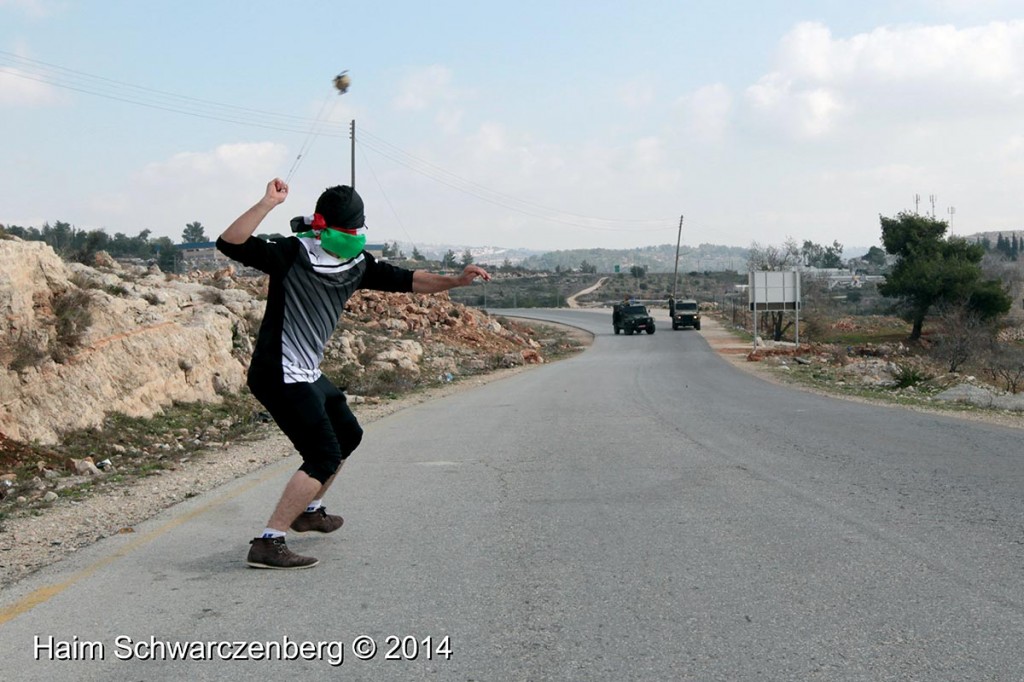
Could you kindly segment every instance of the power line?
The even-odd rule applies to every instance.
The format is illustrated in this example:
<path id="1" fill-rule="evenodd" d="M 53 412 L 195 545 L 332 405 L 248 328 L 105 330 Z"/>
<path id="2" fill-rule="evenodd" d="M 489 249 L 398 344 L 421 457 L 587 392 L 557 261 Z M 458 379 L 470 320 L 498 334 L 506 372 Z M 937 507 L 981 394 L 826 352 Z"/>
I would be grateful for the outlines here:
<path id="1" fill-rule="evenodd" d="M 348 136 L 347 125 L 329 122 L 330 116 L 323 117 L 324 106 L 315 119 L 237 106 L 137 85 L 64 67 L 0 50 L 0 73 L 73 91 L 139 106 L 215 121 L 305 135 L 305 139 L 289 173 L 291 176 L 318 136 L 339 138 Z M 588 216 L 566 212 L 513 196 L 490 188 L 456 174 L 404 150 L 381 137 L 361 128 L 361 146 L 434 181 L 494 205 L 542 220 L 592 230 L 615 231 L 662 231 L 672 226 L 669 219 L 616 219 Z M 653 227 L 613 227 L 626 225 L 649 225 Z"/>
<path id="2" fill-rule="evenodd" d="M 290 132 L 306 133 L 311 125 L 317 124 L 317 119 L 248 108 L 163 91 L 127 83 L 30 59 L 0 50 L 0 64 L 7 64 L 6 68 L 0 66 L 0 73 L 73 91 L 155 109 L 225 122 Z M 339 137 L 343 136 L 344 128 L 338 124 L 324 123 L 324 129 L 320 134 Z"/>

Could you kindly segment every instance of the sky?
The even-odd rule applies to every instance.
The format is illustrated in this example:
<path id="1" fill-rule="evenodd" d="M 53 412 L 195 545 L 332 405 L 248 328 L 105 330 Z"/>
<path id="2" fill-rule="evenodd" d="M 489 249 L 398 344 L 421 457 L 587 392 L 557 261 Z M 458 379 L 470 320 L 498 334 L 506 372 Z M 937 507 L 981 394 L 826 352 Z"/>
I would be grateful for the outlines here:
<path id="1" fill-rule="evenodd" d="M 636 0 L 593 0 L 302 2 L 0 0 L 0 224 L 40 227 L 56 221 L 133 236 L 146 229 L 179 242 L 186 224 L 199 221 L 212 239 L 258 199 L 271 178 L 289 179 L 289 199 L 266 218 L 259 231 L 287 233 L 290 217 L 310 214 L 323 188 L 351 182 L 349 126 L 355 120 L 355 186 L 365 200 L 369 241 L 537 249 L 628 248 L 677 242 L 689 245 L 780 244 L 788 238 L 863 248 L 880 244 L 879 217 L 915 210 L 950 221 L 950 235 L 1024 228 L 1024 36 L 1024 0 Z M 339 95 L 331 80 L 344 69 L 352 79 L 349 92 Z"/>

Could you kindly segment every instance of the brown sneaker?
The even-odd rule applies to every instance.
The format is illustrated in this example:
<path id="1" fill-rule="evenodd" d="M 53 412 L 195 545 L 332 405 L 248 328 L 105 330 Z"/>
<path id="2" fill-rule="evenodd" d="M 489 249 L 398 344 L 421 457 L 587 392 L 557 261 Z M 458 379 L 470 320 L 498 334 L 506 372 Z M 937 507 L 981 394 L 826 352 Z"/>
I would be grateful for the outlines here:
<path id="1" fill-rule="evenodd" d="M 247 561 L 248 565 L 257 568 L 284 569 L 296 569 L 309 568 L 318 564 L 318 559 L 299 555 L 289 550 L 283 537 L 276 538 L 255 538 L 250 542 L 252 546 L 248 554 Z"/>
<path id="2" fill-rule="evenodd" d="M 344 521 L 342 517 L 338 515 L 330 515 L 326 513 L 326 507 L 322 506 L 315 511 L 311 512 L 304 512 L 299 515 L 291 525 L 291 530 L 297 532 L 302 532 L 313 531 L 323 533 L 329 533 L 338 529 L 343 525 Z"/>

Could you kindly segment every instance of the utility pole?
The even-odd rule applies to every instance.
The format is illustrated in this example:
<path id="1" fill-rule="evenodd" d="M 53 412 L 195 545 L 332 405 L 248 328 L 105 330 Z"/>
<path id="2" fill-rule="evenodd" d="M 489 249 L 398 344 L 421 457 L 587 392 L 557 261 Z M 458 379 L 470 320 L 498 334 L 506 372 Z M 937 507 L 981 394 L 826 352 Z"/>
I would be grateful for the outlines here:
<path id="1" fill-rule="evenodd" d="M 676 299 L 678 276 L 679 253 L 681 240 L 681 232 L 684 216 L 681 214 L 678 228 L 676 252 L 675 257 L 675 263 L 672 296 L 674 302 Z"/>
<path id="2" fill-rule="evenodd" d="M 914 194 L 915 210 L 915 215 L 918 215 L 919 213 L 920 195 L 916 193 Z"/>
<path id="3" fill-rule="evenodd" d="M 351 179 L 350 186 L 355 190 L 355 147 L 356 137 L 355 120 L 353 119 L 350 123 L 351 153 Z"/>
<path id="4" fill-rule="evenodd" d="M 935 206 L 937 198 L 937 195 L 931 194 L 929 198 L 932 208 L 932 215 L 933 221 L 936 217 Z"/>
<path id="5" fill-rule="evenodd" d="M 947 210 L 949 215 L 949 227 L 951 230 L 952 226 L 953 217 L 956 212 L 955 206 L 949 206 Z"/>

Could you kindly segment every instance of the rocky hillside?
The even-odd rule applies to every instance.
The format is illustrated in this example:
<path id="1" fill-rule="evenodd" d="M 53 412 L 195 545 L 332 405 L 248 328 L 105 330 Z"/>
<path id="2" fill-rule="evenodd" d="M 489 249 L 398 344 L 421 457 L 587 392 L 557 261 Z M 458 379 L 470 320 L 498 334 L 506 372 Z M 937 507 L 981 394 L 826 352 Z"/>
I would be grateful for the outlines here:
<path id="1" fill-rule="evenodd" d="M 165 274 L 156 268 L 124 267 L 101 253 L 93 266 L 63 262 L 46 243 L 0 239 L 0 438 L 53 445 L 67 430 L 101 426 L 106 415 L 115 412 L 133 416 L 151 416 L 174 402 L 216 401 L 243 388 L 246 367 L 265 302 L 266 277 L 239 277 L 233 269 L 179 276 Z M 543 360 L 538 343 L 525 328 L 508 328 L 484 313 L 451 302 L 446 295 L 429 296 L 360 292 L 349 302 L 349 311 L 328 347 L 328 368 L 356 386 L 372 387 L 368 375 L 403 383 L 444 382 L 464 373 Z"/>

